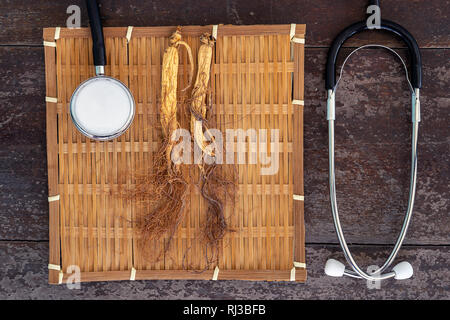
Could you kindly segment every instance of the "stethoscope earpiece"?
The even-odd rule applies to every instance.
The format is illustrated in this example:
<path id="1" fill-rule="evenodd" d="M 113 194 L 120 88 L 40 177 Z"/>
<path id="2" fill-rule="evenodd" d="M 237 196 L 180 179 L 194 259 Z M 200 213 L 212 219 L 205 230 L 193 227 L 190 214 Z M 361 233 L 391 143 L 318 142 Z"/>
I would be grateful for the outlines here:
<path id="1" fill-rule="evenodd" d="M 345 269 L 345 265 L 339 261 L 334 259 L 330 259 L 326 261 L 325 270 L 325 274 L 329 276 L 336 277 L 341 277 L 347 275 L 353 277 L 351 274 L 347 273 Z M 412 266 L 409 262 L 403 261 L 394 266 L 392 269 L 395 274 L 393 277 L 397 280 L 403 280 L 411 278 L 413 275 L 413 270 Z"/>
<path id="2" fill-rule="evenodd" d="M 344 275 L 345 269 L 345 265 L 339 261 L 334 259 L 328 259 L 325 266 L 325 274 L 329 276 L 336 277 L 341 277 Z"/>
<path id="3" fill-rule="evenodd" d="M 409 262 L 403 261 L 394 266 L 392 269 L 395 273 L 396 274 L 394 278 L 394 279 L 399 280 L 403 280 L 408 279 L 412 277 L 414 272 L 413 271 L 412 265 Z"/>

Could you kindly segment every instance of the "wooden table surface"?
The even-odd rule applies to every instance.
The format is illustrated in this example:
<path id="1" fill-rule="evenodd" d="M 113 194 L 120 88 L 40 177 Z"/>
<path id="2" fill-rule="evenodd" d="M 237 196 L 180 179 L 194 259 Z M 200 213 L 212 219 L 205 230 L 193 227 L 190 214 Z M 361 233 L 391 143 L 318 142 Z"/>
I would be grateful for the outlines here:
<path id="1" fill-rule="evenodd" d="M 324 275 L 323 268 L 328 257 L 343 259 L 332 222 L 328 191 L 328 143 L 324 81 L 324 67 L 328 46 L 341 29 L 364 18 L 366 1 L 350 0 L 325 1 L 259 0 L 235 1 L 190 0 L 176 1 L 101 0 L 105 26 L 129 26 L 231 24 L 270 24 L 307 23 L 305 73 L 305 212 L 308 279 L 306 284 L 226 281 L 147 281 L 82 284 L 81 290 L 70 290 L 63 286 L 47 285 L 48 238 L 47 166 L 46 162 L 44 50 L 42 44 L 42 27 L 65 26 L 67 17 L 66 10 L 69 5 L 78 4 L 82 9 L 82 26 L 87 26 L 87 15 L 81 0 L 40 1 L 22 0 L 0 0 L 0 266 L 0 298 L 80 299 L 95 298 L 196 299 L 450 299 L 450 293 L 450 179 L 449 161 L 450 82 L 450 0 L 381 0 L 383 18 L 399 22 L 414 35 L 420 45 L 423 60 L 422 119 L 419 133 L 417 197 L 411 226 L 397 260 L 410 260 L 415 272 L 414 278 L 403 281 L 388 280 L 382 283 L 380 289 L 369 289 L 364 281 L 347 278 L 331 278 Z M 337 97 L 336 155 L 338 200 L 344 230 L 358 262 L 363 266 L 381 264 L 387 256 L 400 229 L 407 203 L 410 160 L 410 98 L 400 63 L 389 54 L 380 50 L 366 49 L 351 57 Z M 346 43 L 347 51 L 353 47 L 368 43 L 380 43 L 394 47 L 405 56 L 403 43 L 384 34 L 368 32 Z"/>

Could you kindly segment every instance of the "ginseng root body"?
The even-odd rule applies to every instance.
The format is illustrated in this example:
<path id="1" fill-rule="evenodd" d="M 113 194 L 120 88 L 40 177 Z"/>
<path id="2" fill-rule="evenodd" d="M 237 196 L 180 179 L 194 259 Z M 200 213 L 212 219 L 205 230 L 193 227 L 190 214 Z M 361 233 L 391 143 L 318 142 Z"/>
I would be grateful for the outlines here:
<path id="1" fill-rule="evenodd" d="M 183 218 L 186 197 L 188 185 L 183 176 L 180 164 L 173 161 L 172 150 L 176 142 L 173 138 L 174 134 L 179 127 L 179 123 L 177 119 L 177 89 L 179 58 L 179 45 L 186 46 L 191 62 L 191 78 L 193 73 L 192 55 L 189 46 L 181 40 L 180 28 L 169 38 L 169 46 L 165 51 L 163 58 L 161 80 L 161 95 L 160 118 L 162 137 L 162 147 L 155 155 L 152 167 L 146 172 L 137 177 L 136 189 L 133 197 L 142 204 L 141 208 L 142 213 L 136 222 L 141 233 L 142 244 L 146 252 L 154 252 L 155 248 L 150 245 L 149 241 L 165 237 L 166 241 L 162 253 L 167 251 L 174 235 Z"/>
<path id="2" fill-rule="evenodd" d="M 232 196 L 228 199 L 234 199 L 235 182 L 223 177 L 218 167 L 215 163 L 211 164 L 201 163 L 198 165 L 200 172 L 198 185 L 202 198 L 207 202 L 205 224 L 202 231 L 202 240 L 210 249 L 211 254 L 206 256 L 208 265 L 214 263 L 217 258 L 219 245 L 228 231 L 230 231 L 224 213 L 224 207 L 226 200 L 227 194 Z M 214 138 L 207 127 L 212 114 L 207 113 L 207 106 L 206 101 L 209 85 L 213 53 L 214 41 L 207 33 L 200 37 L 201 45 L 198 52 L 198 71 L 192 93 L 190 108 L 191 116 L 191 132 L 195 144 L 202 150 L 203 154 L 212 157 L 216 156 L 214 152 L 217 148 Z"/>

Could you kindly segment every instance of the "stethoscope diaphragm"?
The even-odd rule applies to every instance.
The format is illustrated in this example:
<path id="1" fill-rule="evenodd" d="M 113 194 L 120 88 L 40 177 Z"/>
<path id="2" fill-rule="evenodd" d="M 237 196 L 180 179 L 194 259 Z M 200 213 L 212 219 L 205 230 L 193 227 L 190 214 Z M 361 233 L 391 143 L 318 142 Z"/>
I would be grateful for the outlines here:
<path id="1" fill-rule="evenodd" d="M 135 112 L 135 103 L 132 95 L 129 90 L 123 83 L 116 79 L 105 76 L 98 76 L 89 79 L 82 83 L 75 91 L 72 96 L 70 104 L 70 114 L 75 125 L 79 131 L 89 138 L 97 140 L 111 140 L 123 134 L 129 127 L 133 120 Z"/>

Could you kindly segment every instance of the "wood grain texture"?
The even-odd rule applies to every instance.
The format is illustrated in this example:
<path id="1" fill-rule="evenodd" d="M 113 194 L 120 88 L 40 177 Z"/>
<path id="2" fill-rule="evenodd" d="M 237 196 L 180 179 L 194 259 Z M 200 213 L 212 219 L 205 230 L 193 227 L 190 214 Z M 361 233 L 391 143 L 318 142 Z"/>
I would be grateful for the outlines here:
<path id="1" fill-rule="evenodd" d="M 48 184 L 48 198 L 52 197 L 59 196 L 58 185 L 58 162 L 57 111 L 57 103 L 53 102 L 46 102 L 46 128 L 47 150 Z M 60 266 L 60 230 L 59 201 L 49 201 L 49 264 Z M 45 47 L 46 85 L 46 97 L 53 98 L 57 98 L 56 75 L 56 52 L 55 48 L 49 47 Z M 50 269 L 49 272 L 49 283 L 58 284 L 58 279 L 59 271 Z M 52 38 L 44 38 L 44 41 L 52 41 Z"/>
<path id="2" fill-rule="evenodd" d="M 24 239 L 29 240 L 48 239 L 48 229 L 47 172 L 45 122 L 45 101 L 44 52 L 42 48 L 23 48 L 1 47 L 0 52 L 0 81 L 1 85 L 0 100 L 0 146 L 0 222 L 3 226 L 0 230 L 0 239 Z"/>
<path id="3" fill-rule="evenodd" d="M 352 242 L 390 244 L 399 230 L 407 199 L 410 144 L 410 112 L 408 92 L 399 64 L 390 55 L 379 50 L 366 50 L 349 59 L 348 77 L 344 78 L 337 98 L 337 177 L 338 197 L 345 231 Z M 47 193 L 45 189 L 47 181 L 45 151 L 45 80 L 43 68 L 43 50 L 39 48 L 0 48 L 0 80 L 4 84 L 0 106 L 0 121 L 2 128 L 0 156 L 2 181 L 0 185 L 0 220 L 3 226 L 0 230 L 0 239 L 48 240 Z M 449 244 L 448 208 L 450 204 L 448 152 L 448 132 L 450 95 L 447 89 L 450 85 L 450 51 L 431 49 L 422 51 L 424 63 L 424 87 L 422 91 L 422 120 L 419 133 L 419 169 L 417 199 L 411 227 L 405 243 L 416 244 Z M 328 198 L 327 131 L 325 117 L 325 97 L 323 77 L 326 49 L 311 49 L 306 49 L 305 66 L 305 146 L 306 242 L 336 243 Z M 352 81 L 363 76 L 364 82 Z"/>
<path id="4" fill-rule="evenodd" d="M 328 1 L 205 1 L 172 1 L 102 0 L 105 26 L 128 26 L 131 20 L 135 26 L 212 24 L 219 23 L 247 24 L 274 23 L 307 23 L 308 32 L 306 36 L 305 131 L 306 255 L 309 273 L 307 284 L 258 283 L 234 281 L 148 281 L 84 284 L 80 291 L 47 285 L 48 217 L 45 133 L 45 102 L 44 58 L 41 39 L 43 27 L 65 25 L 67 7 L 72 4 L 84 5 L 82 0 L 37 1 L 19 0 L 0 0 L 1 20 L 0 45 L 23 45 L 0 48 L 0 210 L 0 239 L 34 241 L 29 243 L 2 242 L 0 246 L 0 298 L 88 299 L 116 297 L 121 299 L 150 298 L 184 299 L 188 298 L 293 299 L 449 299 L 449 250 L 448 209 L 449 205 L 448 130 L 445 126 L 449 123 L 449 68 L 450 28 L 448 21 L 450 6 L 448 0 L 415 1 L 405 0 L 382 0 L 382 16 L 403 24 L 415 36 L 422 48 L 448 48 L 440 50 L 422 50 L 425 76 L 422 93 L 423 109 L 419 140 L 419 158 L 418 199 L 406 242 L 419 245 L 401 248 L 400 259 L 410 260 L 416 271 L 415 277 L 407 282 L 389 282 L 379 290 L 368 290 L 365 283 L 349 279 L 331 279 L 323 275 L 323 266 L 329 255 L 343 259 L 333 228 L 327 190 L 327 140 L 323 68 L 327 50 L 313 47 L 327 47 L 342 28 L 364 17 L 364 1 L 350 0 Z M 364 51 L 348 68 L 360 85 L 355 89 L 350 80 L 340 93 L 341 97 L 350 97 L 352 101 L 338 100 L 339 146 L 338 198 L 344 217 L 344 230 L 353 242 L 390 243 L 398 229 L 406 199 L 409 153 L 409 98 L 397 63 L 384 64 L 393 58 L 380 52 Z M 372 246 L 356 246 L 357 259 L 364 265 L 380 262 L 388 253 L 388 248 Z M 368 33 L 345 45 L 350 46 L 370 42 L 401 46 L 400 42 Z M 87 14 L 83 12 L 82 25 L 87 27 Z M 371 159 L 370 150 L 378 156 Z"/>
<path id="5" fill-rule="evenodd" d="M 340 246 L 308 245 L 306 251 L 306 262 L 309 269 L 307 283 L 228 281 L 201 281 L 197 280 L 157 281 L 134 281 L 81 283 L 81 290 L 68 290 L 65 285 L 55 286 L 46 284 L 48 244 L 42 243 L 0 242 L 0 264 L 4 267 L 0 268 L 0 299 L 131 299 L 236 299 L 240 300 L 263 299 L 370 299 L 450 299 L 450 272 L 448 268 L 448 262 L 450 258 L 450 250 L 449 246 L 435 247 L 403 247 L 397 261 L 406 260 L 412 263 L 416 275 L 411 279 L 402 281 L 390 280 L 382 283 L 380 290 L 367 288 L 366 282 L 347 278 L 330 278 L 323 273 L 324 264 L 329 257 L 343 259 Z M 352 246 L 356 260 L 363 266 L 382 263 L 391 248 L 377 246 Z"/>
<path id="6" fill-rule="evenodd" d="M 380 50 L 363 50 L 350 58 L 336 96 L 336 172 L 337 196 L 343 228 L 350 243 L 393 243 L 400 229 L 407 203 L 409 179 L 411 143 L 410 96 L 400 63 L 389 54 Z M 411 225 L 405 241 L 411 244 L 449 244 L 450 218 L 448 214 L 450 191 L 450 169 L 448 159 L 449 148 L 450 94 L 447 89 L 450 85 L 450 50 L 422 50 L 424 74 L 423 87 L 421 91 L 422 119 L 419 130 L 417 195 Z M 328 132 L 326 119 L 326 101 L 323 78 L 326 52 L 319 49 L 308 49 L 307 53 L 305 90 L 307 98 L 305 108 L 305 166 L 306 206 L 305 215 L 307 235 L 307 242 L 334 242 L 336 238 L 329 205 L 328 188 Z"/>
<path id="7" fill-rule="evenodd" d="M 365 1 L 354 0 L 324 1 L 267 0 L 253 1 L 244 1 L 228 0 L 219 2 L 210 0 L 203 1 L 189 0 L 150 1 L 128 0 L 102 0 L 101 12 L 104 26 L 124 27 L 131 24 L 135 26 L 205 25 L 212 24 L 271 24 L 304 23 L 308 25 L 307 46 L 328 46 L 337 33 L 352 22 L 356 22 L 365 18 Z M 5 16 L 0 22 L 0 44 L 11 44 L 41 45 L 41 31 L 43 27 L 65 26 L 67 18 L 66 9 L 74 3 L 82 8 L 82 26 L 87 26 L 87 14 L 82 0 L 39 1 L 18 0 L 14 1 L 0 0 L 0 11 Z M 383 0 L 382 5 L 382 18 L 398 21 L 414 35 L 421 47 L 448 47 L 449 37 L 448 23 L 450 8 L 450 1 L 446 0 L 412 1 L 408 0 Z M 358 41 L 352 41 L 347 45 L 354 45 L 369 41 L 383 40 L 395 45 L 402 45 L 397 41 L 393 41 L 388 37 L 366 32 Z"/>

